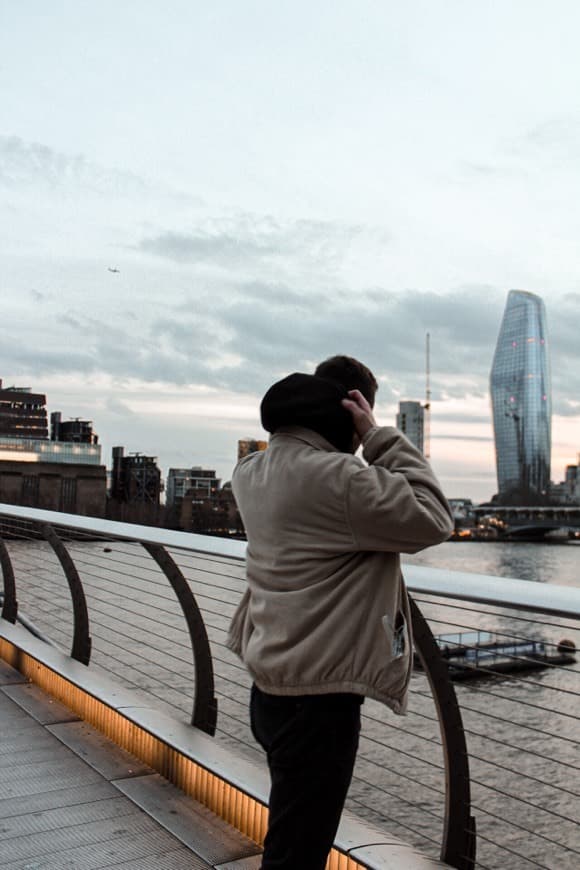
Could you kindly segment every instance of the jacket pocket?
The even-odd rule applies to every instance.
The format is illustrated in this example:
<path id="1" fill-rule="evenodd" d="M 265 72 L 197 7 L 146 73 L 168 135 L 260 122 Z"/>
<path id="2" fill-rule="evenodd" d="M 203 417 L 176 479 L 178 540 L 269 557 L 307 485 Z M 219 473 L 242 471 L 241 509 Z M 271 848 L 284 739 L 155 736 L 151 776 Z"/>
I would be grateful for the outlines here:
<path id="1" fill-rule="evenodd" d="M 240 602 L 232 618 L 229 628 L 226 640 L 226 646 L 241 658 L 247 638 L 243 636 L 247 631 L 246 625 L 250 598 L 250 592 L 248 587 L 244 593 Z"/>
<path id="2" fill-rule="evenodd" d="M 388 615 L 383 616 L 382 621 L 383 626 L 387 639 L 391 660 L 400 659 L 408 654 L 409 646 L 409 635 L 407 623 L 403 613 L 400 609 L 396 615 L 394 625 L 391 619 Z"/>

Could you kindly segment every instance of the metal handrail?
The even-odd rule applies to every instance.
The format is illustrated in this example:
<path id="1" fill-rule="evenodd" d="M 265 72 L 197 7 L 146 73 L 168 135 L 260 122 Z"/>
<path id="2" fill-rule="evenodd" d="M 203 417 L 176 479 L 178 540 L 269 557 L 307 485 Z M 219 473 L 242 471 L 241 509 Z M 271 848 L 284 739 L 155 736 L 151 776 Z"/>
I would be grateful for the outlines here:
<path id="1" fill-rule="evenodd" d="M 476 850 L 475 820 L 471 814 L 471 804 L 469 760 L 461 712 L 447 666 L 430 628 L 413 598 L 409 595 L 414 643 L 419 660 L 428 680 L 436 707 L 442 741 L 445 767 L 445 818 L 441 850 L 441 860 L 460 870 L 469 870 L 474 866 Z"/>
<path id="2" fill-rule="evenodd" d="M 188 628 L 194 657 L 195 679 L 195 693 L 191 724 L 213 736 L 216 729 L 218 703 L 215 695 L 213 665 L 207 632 L 199 606 L 183 574 L 173 559 L 161 545 L 142 543 L 143 547 L 156 562 L 169 581 L 177 597 Z"/>
<path id="3" fill-rule="evenodd" d="M 176 593 L 189 629 L 196 675 L 192 723 L 213 735 L 216 726 L 217 706 L 213 682 L 213 662 L 204 620 L 188 582 L 175 561 L 165 548 L 208 558 L 223 571 L 231 560 L 241 564 L 245 558 L 246 542 L 191 534 L 10 505 L 0 505 L 0 524 L 5 519 L 8 530 L 17 535 L 20 522 L 28 529 L 38 525 L 57 553 L 70 585 L 72 572 L 80 586 L 80 577 L 63 541 L 80 537 L 140 543 L 161 569 Z M 469 762 L 461 713 L 446 665 L 429 626 L 416 605 L 412 602 L 412 619 L 416 651 L 430 685 L 439 723 L 445 770 L 445 811 L 441 852 L 441 858 L 453 867 L 468 870 L 475 865 L 475 823 L 471 816 Z M 531 583 L 526 581 L 447 571 L 407 565 L 405 571 L 408 589 L 421 595 L 432 596 L 577 619 L 580 615 L 580 589 Z M 5 589 L 5 598 L 15 601 L 16 591 L 10 559 L 7 553 L 8 559 L 0 559 Z M 78 607 L 74 607 L 75 637 L 77 632 Z M 52 530 L 52 526 L 60 530 L 58 537 Z M 65 551 L 59 555 L 55 543 Z M 85 633 L 88 638 L 88 621 Z"/>
<path id="4" fill-rule="evenodd" d="M 531 611 L 542 614 L 561 617 L 580 618 L 580 588 L 534 583 L 519 579 L 445 570 L 405 564 L 404 569 L 406 585 L 411 592 L 432 595 L 477 603 Z M 0 514 L 14 518 L 65 527 L 105 537 L 130 540 L 159 545 L 175 549 L 194 551 L 202 555 L 221 557 L 241 562 L 245 560 L 246 542 L 132 524 L 121 523 L 89 517 L 5 504 L 0 504 Z"/>
<path id="5" fill-rule="evenodd" d="M 170 543 L 174 548 L 207 555 L 232 558 L 232 549 L 239 560 L 246 548 L 240 541 L 229 541 L 109 522 L 51 512 L 0 505 L 0 516 L 39 523 L 43 534 L 55 551 L 65 572 L 72 593 L 75 640 L 84 638 L 87 655 L 79 655 L 76 642 L 71 655 L 88 664 L 90 644 L 86 606 L 80 578 L 71 556 L 52 526 L 75 533 L 82 532 L 116 540 L 125 539 L 139 542 L 161 569 L 172 586 L 181 606 L 190 633 L 196 676 L 192 723 L 213 736 L 215 732 L 217 713 L 217 700 L 214 695 L 213 664 L 206 628 L 194 595 L 176 562 L 165 549 Z M 440 726 L 446 775 L 446 810 L 443 823 L 441 858 L 459 870 L 470 870 L 473 866 L 475 851 L 474 822 L 470 814 L 469 762 L 460 710 L 453 685 L 430 629 L 415 603 L 410 600 L 415 647 L 431 686 Z"/>
<path id="6" fill-rule="evenodd" d="M 75 565 L 65 545 L 50 525 L 45 523 L 41 527 L 42 533 L 56 555 L 65 575 L 70 591 L 73 609 L 73 642 L 70 655 L 74 659 L 86 665 L 89 664 L 92 644 L 90 635 L 88 610 L 84 589 Z"/>

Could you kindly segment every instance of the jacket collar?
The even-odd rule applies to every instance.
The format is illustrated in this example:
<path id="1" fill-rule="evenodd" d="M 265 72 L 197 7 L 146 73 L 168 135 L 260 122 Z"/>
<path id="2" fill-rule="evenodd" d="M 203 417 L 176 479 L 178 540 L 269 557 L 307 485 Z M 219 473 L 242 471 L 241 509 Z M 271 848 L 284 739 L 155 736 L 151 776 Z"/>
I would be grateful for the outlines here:
<path id="1" fill-rule="evenodd" d="M 299 426 L 287 426 L 278 428 L 275 433 L 270 436 L 270 442 L 274 443 L 283 437 L 289 437 L 296 440 L 302 441 L 317 449 L 329 452 L 339 452 L 336 447 L 321 435 L 313 430 Z"/>

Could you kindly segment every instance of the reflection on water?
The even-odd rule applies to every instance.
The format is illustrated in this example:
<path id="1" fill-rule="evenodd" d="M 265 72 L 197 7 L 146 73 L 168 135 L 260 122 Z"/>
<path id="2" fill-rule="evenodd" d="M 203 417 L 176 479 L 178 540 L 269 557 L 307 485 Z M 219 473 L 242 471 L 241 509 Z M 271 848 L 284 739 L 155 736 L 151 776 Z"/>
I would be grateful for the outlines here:
<path id="1" fill-rule="evenodd" d="M 513 542 L 506 543 L 469 541 L 471 542 L 448 542 L 413 556 L 404 556 L 404 562 L 438 568 L 522 579 L 537 582 L 565 585 L 580 586 L 580 543 L 559 544 L 547 543 Z"/>

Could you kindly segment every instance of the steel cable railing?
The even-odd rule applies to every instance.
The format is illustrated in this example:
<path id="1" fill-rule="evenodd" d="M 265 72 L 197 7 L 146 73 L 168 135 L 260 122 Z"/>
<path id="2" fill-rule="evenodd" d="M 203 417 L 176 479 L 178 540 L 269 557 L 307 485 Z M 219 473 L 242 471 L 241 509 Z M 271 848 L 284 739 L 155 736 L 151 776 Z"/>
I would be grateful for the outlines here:
<path id="1" fill-rule="evenodd" d="M 501 672 L 484 660 L 477 663 L 481 683 L 459 683 L 458 689 L 471 761 L 474 811 L 477 817 L 480 852 L 495 858 L 497 865 L 521 866 L 512 860 L 517 854 L 522 866 L 576 867 L 580 853 L 579 817 L 571 800 L 579 795 L 578 768 L 572 753 L 578 743 L 578 668 L 573 666 L 551 666 L 547 661 L 538 678 Z M 567 620 L 540 619 L 503 611 L 469 608 L 469 617 L 465 605 L 446 602 L 441 614 L 442 603 L 421 598 L 422 607 L 434 630 L 471 629 L 493 629 L 494 639 L 527 640 L 548 628 L 557 629 L 573 639 L 578 636 L 578 628 Z M 489 619 L 513 620 L 514 625 L 526 624 L 528 634 L 517 637 L 517 630 L 491 624 Z M 503 658 L 507 668 L 534 663 L 508 650 Z M 478 650 L 462 638 L 454 649 Z M 544 639 L 545 649 L 557 650 L 559 643 Z M 454 652 L 453 640 L 445 635 L 451 660 Z M 498 829 L 511 831 L 509 839 L 496 836 Z M 501 777 L 501 782 L 490 772 L 493 767 Z M 448 613 L 462 611 L 461 618 Z M 530 715 L 537 717 L 533 722 L 525 719 Z M 519 851 L 513 848 L 514 841 L 521 846 Z M 546 721 L 553 727 L 542 727 Z M 513 856 L 501 858 L 504 853 Z"/>
<path id="2" fill-rule="evenodd" d="M 578 667 L 548 662 L 538 676 L 499 673 L 490 664 L 481 682 L 456 683 L 472 770 L 473 810 L 477 818 L 479 850 L 476 866 L 490 869 L 520 867 L 575 868 L 579 853 L 578 818 L 568 803 L 580 793 L 574 782 L 577 726 Z M 182 718 L 188 717 L 195 682 L 192 647 L 181 611 L 167 579 L 139 541 L 115 537 L 109 523 L 107 531 L 58 528 L 81 579 L 88 604 L 93 642 L 92 665 L 106 670 L 119 681 L 151 696 L 155 704 Z M 425 674 L 417 670 L 412 681 L 409 716 L 400 720 L 374 701 L 364 703 L 360 753 L 348 803 L 349 809 L 437 856 L 446 814 L 446 748 L 441 741 L 438 712 Z M 225 643 L 229 621 L 244 588 L 242 561 L 219 555 L 219 543 L 208 539 L 208 550 L 215 544 L 215 554 L 171 545 L 168 550 L 197 600 L 209 638 L 219 710 L 216 737 L 255 760 L 263 758 L 252 737 L 246 712 L 250 678 Z M 44 633 L 68 648 L 73 630 L 69 593 L 61 566 L 33 522 L 11 518 L 12 536 L 3 536 L 15 573 L 20 606 Z M 578 637 L 578 622 L 518 610 L 428 594 L 423 590 L 415 597 L 434 632 L 491 631 L 498 640 L 527 641 L 536 633 L 559 629 L 573 640 Z M 529 664 L 523 655 L 506 650 L 507 665 Z M 477 643 L 451 643 L 451 651 L 477 650 Z M 559 639 L 543 638 L 545 650 L 557 651 Z M 463 854 L 463 866 L 470 867 L 471 855 Z"/>

